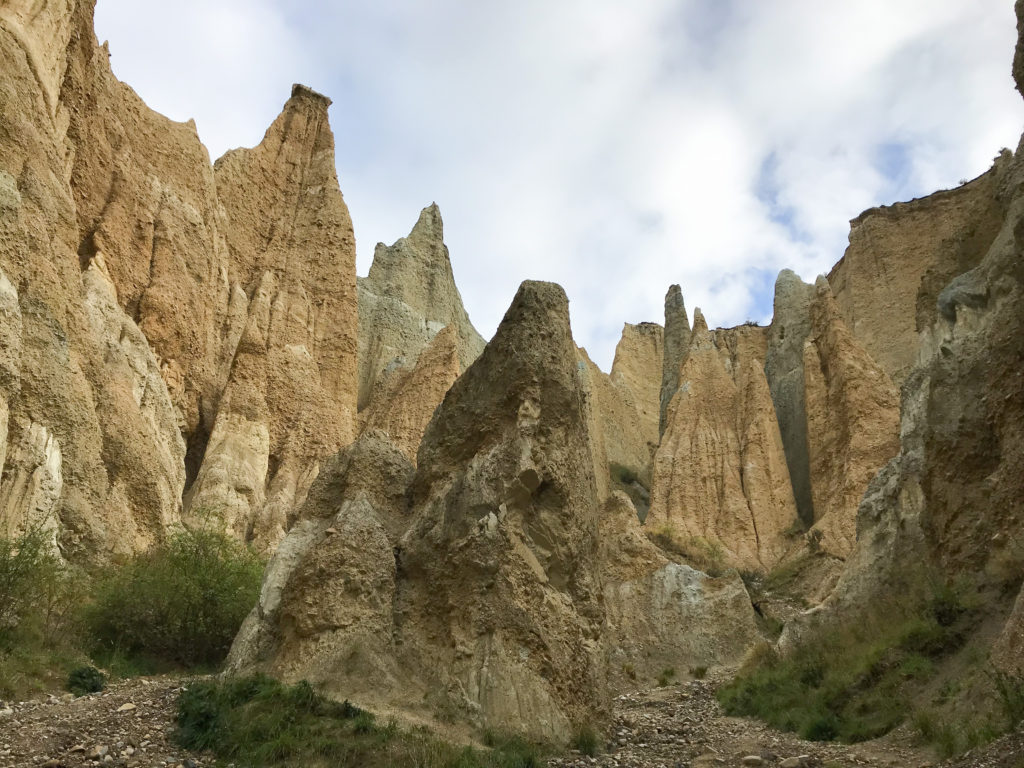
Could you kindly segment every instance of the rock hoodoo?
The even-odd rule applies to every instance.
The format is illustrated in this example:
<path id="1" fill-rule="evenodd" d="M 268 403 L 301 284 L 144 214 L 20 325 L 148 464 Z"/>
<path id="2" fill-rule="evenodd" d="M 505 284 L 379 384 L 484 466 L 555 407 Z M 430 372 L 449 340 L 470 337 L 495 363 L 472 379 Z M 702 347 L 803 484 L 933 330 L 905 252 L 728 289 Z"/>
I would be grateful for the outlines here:
<path id="1" fill-rule="evenodd" d="M 664 347 L 662 377 L 660 393 L 659 436 L 664 434 L 667 427 L 667 414 L 669 405 L 679 386 L 681 368 L 689 347 L 691 330 L 680 286 L 671 285 L 666 295 L 665 304 Z"/>
<path id="2" fill-rule="evenodd" d="M 367 409 L 380 392 L 388 392 L 390 378 L 414 367 L 420 354 L 439 331 L 450 325 L 454 330 L 460 371 L 465 370 L 482 351 L 485 342 L 470 323 L 455 283 L 447 247 L 443 241 L 443 224 L 437 204 L 432 204 L 423 210 L 409 235 L 388 246 L 377 244 L 368 277 L 358 279 L 359 299 L 359 410 Z"/>
<path id="3" fill-rule="evenodd" d="M 680 371 L 679 386 L 668 407 L 666 430 L 655 457 L 651 509 L 645 525 L 677 539 L 719 554 L 723 562 L 740 567 L 764 569 L 774 563 L 787 548 L 783 533 L 796 520 L 796 508 L 779 429 L 763 368 L 765 341 L 764 328 L 745 327 L 712 333 L 697 309 L 685 361 Z"/>

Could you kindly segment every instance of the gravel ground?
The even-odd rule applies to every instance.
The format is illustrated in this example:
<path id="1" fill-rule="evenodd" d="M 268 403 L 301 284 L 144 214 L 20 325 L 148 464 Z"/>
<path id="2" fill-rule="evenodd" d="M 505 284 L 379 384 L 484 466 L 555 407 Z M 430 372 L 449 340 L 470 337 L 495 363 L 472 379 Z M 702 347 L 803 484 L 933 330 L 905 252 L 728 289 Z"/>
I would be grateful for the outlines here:
<path id="1" fill-rule="evenodd" d="M 859 766 L 891 768 L 1024 768 L 1024 728 L 979 750 L 943 764 L 935 760 L 933 754 L 899 731 L 877 741 L 854 745 L 808 742 L 748 719 L 724 716 L 713 694 L 717 680 L 696 680 L 620 696 L 615 700 L 615 720 L 603 752 L 595 757 L 571 754 L 549 760 L 551 768 L 715 768 L 735 766 L 767 766 L 773 768 L 853 768 Z M 70 694 L 22 703 L 0 703 L 0 768 L 74 768 L 80 766 L 119 766 L 135 768 L 200 768 L 215 763 L 208 756 L 189 754 L 172 744 L 176 699 L 185 682 L 182 678 L 158 677 L 116 682 L 103 692 L 74 699 Z"/>

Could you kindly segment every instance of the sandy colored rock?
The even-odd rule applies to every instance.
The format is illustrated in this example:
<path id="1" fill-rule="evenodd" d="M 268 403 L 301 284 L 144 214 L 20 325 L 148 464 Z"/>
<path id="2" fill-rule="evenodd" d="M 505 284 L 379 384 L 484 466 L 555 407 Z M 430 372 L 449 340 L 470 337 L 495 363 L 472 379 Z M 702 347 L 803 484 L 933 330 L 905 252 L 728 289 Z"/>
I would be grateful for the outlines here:
<path id="1" fill-rule="evenodd" d="M 994 185 L 996 201 L 1006 213 L 981 261 L 941 286 L 929 314 L 935 319 L 923 332 L 919 362 L 905 379 L 901 394 L 899 453 L 872 479 L 857 512 L 857 542 L 838 583 L 822 609 L 787 628 L 781 641 L 791 644 L 815 625 L 858 616 L 865 608 L 894 595 L 907 602 L 928 599 L 937 580 L 967 585 L 971 593 L 995 596 L 980 609 L 984 615 L 1010 617 L 993 649 L 993 662 L 1010 669 L 1020 636 L 1020 604 L 1014 605 L 1024 571 L 1018 536 L 1024 517 L 1024 373 L 1019 362 L 1024 358 L 1024 273 L 1020 255 L 1024 249 L 1024 141 L 1011 158 L 1004 155 L 982 183 Z M 950 193 L 939 192 L 934 200 L 918 201 L 923 208 L 948 205 Z M 1024 4 L 1017 2 L 1018 28 L 1024 30 Z M 1022 31 L 1015 60 L 1019 62 L 1024 39 Z"/>
<path id="2" fill-rule="evenodd" d="M 576 722 L 593 721 L 608 704 L 600 638 L 603 621 L 597 563 L 598 496 L 591 460 L 584 397 L 564 292 L 557 285 L 524 282 L 491 343 L 452 387 L 426 429 L 408 499 L 412 523 L 395 546 L 384 546 L 381 503 L 348 481 L 338 482 L 338 468 L 326 468 L 307 498 L 306 510 L 332 499 L 338 514 L 333 519 L 305 513 L 282 543 L 268 571 L 260 610 L 248 620 L 231 655 L 233 669 L 263 666 L 291 678 L 306 677 L 341 695 L 356 676 L 370 698 L 388 706 L 421 710 L 425 700 L 435 716 L 566 740 Z M 328 574 L 381 588 L 355 587 L 362 596 L 346 607 L 327 594 L 343 583 Z M 328 531 L 351 519 L 359 553 L 340 543 L 325 543 Z M 366 684 L 366 670 L 374 670 L 372 687 Z M 379 637 L 371 647 L 362 638 Z M 390 486 L 404 487 L 397 477 Z"/>
<path id="3" fill-rule="evenodd" d="M 850 243 L 844 255 L 827 276 L 842 317 L 856 339 L 898 386 L 902 385 L 919 356 L 919 334 L 933 324 L 938 293 L 954 277 L 976 266 L 992 243 L 1006 212 L 997 194 L 999 168 L 1008 161 L 1003 154 L 991 170 L 953 190 L 942 191 L 914 201 L 870 209 L 851 221 Z"/>
<path id="4" fill-rule="evenodd" d="M 328 99 L 302 86 L 294 86 L 292 95 L 260 144 L 252 150 L 232 150 L 216 163 L 217 193 L 226 213 L 230 274 L 252 291 L 245 323 L 203 461 L 186 500 L 189 510 L 205 508 L 223 511 L 229 528 L 264 550 L 272 548 L 285 533 L 289 512 L 301 501 L 322 460 L 352 440 L 355 432 L 356 302 L 354 279 L 354 243 L 351 221 L 337 184 L 332 134 L 327 122 Z M 233 480 L 233 467 L 247 470 L 241 488 Z"/>
<path id="5" fill-rule="evenodd" d="M 615 689 L 634 690 L 640 681 L 654 680 L 667 668 L 681 670 L 737 663 L 760 636 L 756 626 L 754 610 L 742 581 L 735 571 L 716 579 L 688 566 L 670 561 L 645 535 L 632 502 L 619 490 L 611 495 L 602 512 L 599 531 L 601 574 L 606 615 L 602 638 L 606 651 L 610 683 Z"/>
<path id="6" fill-rule="evenodd" d="M 589 416 L 593 421 L 590 430 L 595 447 L 595 473 L 598 477 L 598 491 L 602 499 L 608 494 L 608 489 L 623 476 L 636 477 L 642 486 L 649 486 L 652 447 L 645 433 L 643 419 L 631 390 L 618 385 L 591 360 L 585 349 L 581 347 L 578 351 L 581 383 L 588 399 Z"/>
<path id="7" fill-rule="evenodd" d="M 459 370 L 465 370 L 481 352 L 485 343 L 470 322 L 455 283 L 448 251 L 443 241 L 443 224 L 437 204 L 432 204 L 423 210 L 409 235 L 388 246 L 377 244 L 368 276 L 358 280 L 359 302 L 359 385 L 358 406 L 364 411 L 379 394 L 395 387 L 389 378 L 414 369 L 419 356 L 438 332 L 449 326 L 453 328 L 457 342 Z"/>
<path id="8" fill-rule="evenodd" d="M 847 328 L 840 315 L 827 280 L 820 276 L 815 287 L 815 297 L 810 307 L 811 335 L 803 349 L 809 467 L 815 522 L 811 532 L 823 550 L 838 557 L 846 557 L 853 549 L 856 539 L 856 511 L 871 479 L 899 450 L 899 410 L 897 392 L 887 374 L 864 350 Z"/>
<path id="9" fill-rule="evenodd" d="M 719 554 L 723 562 L 743 568 L 767 568 L 782 555 L 787 545 L 783 533 L 796 520 L 796 509 L 778 426 L 762 365 L 766 342 L 764 328 L 748 327 L 710 333 L 702 314 L 697 312 L 686 359 L 680 374 L 680 386 L 669 407 L 667 429 L 655 456 L 651 509 L 644 525 L 651 530 Z"/>
<path id="10" fill-rule="evenodd" d="M 689 347 L 691 330 L 680 286 L 671 285 L 665 297 L 665 324 L 664 328 L 662 381 L 660 391 L 659 435 L 663 435 L 667 427 L 669 405 L 679 386 L 680 378 L 680 371 Z"/>
<path id="11" fill-rule="evenodd" d="M 364 421 L 366 430 L 379 430 L 387 434 L 392 441 L 414 464 L 419 445 L 426 427 L 445 395 L 460 373 L 458 336 L 455 326 L 448 326 L 435 335 L 418 357 L 412 370 L 400 370 L 389 378 L 389 386 L 373 400 L 365 413 Z"/>
<path id="12" fill-rule="evenodd" d="M 23 3 L 6 3 L 0 16 L 0 56 L 5 74 L 0 113 L 0 231 L 0 272 L 4 274 L 2 332 L 5 340 L 0 387 L 5 425 L 4 467 L 0 490 L 8 523 L 17 526 L 45 517 L 63 556 L 100 557 L 137 550 L 151 544 L 179 514 L 182 472 L 173 459 L 180 451 L 180 438 L 167 433 L 168 422 L 177 422 L 166 407 L 169 400 L 154 360 L 133 319 L 111 300 L 110 289 L 92 269 L 99 252 L 81 252 L 73 171 L 77 137 L 71 127 L 75 113 L 71 91 L 88 58 L 102 53 L 91 32 L 91 3 L 51 4 L 39 8 Z"/>
<path id="13" fill-rule="evenodd" d="M 614 385 L 627 392 L 640 418 L 640 424 L 643 436 L 650 446 L 652 454 L 660 439 L 659 425 L 660 413 L 660 378 L 664 356 L 664 328 L 656 323 L 645 322 L 637 324 L 624 323 L 622 334 L 616 348 L 610 377 Z"/>

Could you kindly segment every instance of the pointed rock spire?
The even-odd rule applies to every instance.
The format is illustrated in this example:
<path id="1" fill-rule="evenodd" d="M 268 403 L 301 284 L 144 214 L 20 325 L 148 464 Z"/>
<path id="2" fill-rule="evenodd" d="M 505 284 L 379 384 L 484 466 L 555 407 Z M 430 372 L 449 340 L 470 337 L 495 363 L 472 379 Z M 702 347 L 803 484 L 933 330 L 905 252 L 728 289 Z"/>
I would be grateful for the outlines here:
<path id="1" fill-rule="evenodd" d="M 690 339 L 690 327 L 680 286 L 674 283 L 669 289 L 665 298 L 664 350 L 660 399 L 659 434 L 663 434 L 666 426 L 666 410 L 671 399 L 679 385 L 679 371 L 685 359 Z"/>

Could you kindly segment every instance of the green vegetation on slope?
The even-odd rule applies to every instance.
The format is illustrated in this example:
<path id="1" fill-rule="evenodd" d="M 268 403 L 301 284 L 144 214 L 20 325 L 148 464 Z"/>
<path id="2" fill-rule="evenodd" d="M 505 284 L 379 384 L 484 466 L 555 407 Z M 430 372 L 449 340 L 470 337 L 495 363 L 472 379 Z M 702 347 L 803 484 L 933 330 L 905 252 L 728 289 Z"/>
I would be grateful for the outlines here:
<path id="1" fill-rule="evenodd" d="M 119 676 L 177 669 L 212 667 L 222 661 L 244 617 L 256 602 L 262 577 L 262 563 L 243 546 L 222 533 L 205 527 L 181 530 L 147 552 L 91 573 L 67 565 L 56 553 L 51 535 L 43 524 L 14 535 L 0 536 L 0 698 L 20 698 L 67 684 L 80 691 L 82 671 L 92 661 Z"/>
<path id="2" fill-rule="evenodd" d="M 781 658 L 766 646 L 749 660 L 735 680 L 719 691 L 719 698 L 728 714 L 756 716 L 783 730 L 793 731 L 810 740 L 862 741 L 882 735 L 901 723 L 912 710 L 912 697 L 930 678 L 938 662 L 962 647 L 973 619 L 958 590 L 941 586 L 915 611 L 863 620 L 846 626 L 821 631 L 803 639 L 791 653 Z"/>
<path id="3" fill-rule="evenodd" d="M 404 729 L 391 722 L 381 725 L 372 714 L 347 702 L 336 703 L 319 696 L 306 681 L 288 687 L 268 677 L 256 676 L 193 683 L 180 695 L 177 739 L 184 748 L 212 751 L 218 758 L 253 768 L 268 766 L 315 768 L 320 766 L 373 768 L 415 766 L 422 768 L 534 768 L 542 765 L 538 748 L 517 738 L 505 738 L 492 733 L 484 734 L 489 750 L 455 746 L 442 741 L 423 728 Z"/>

